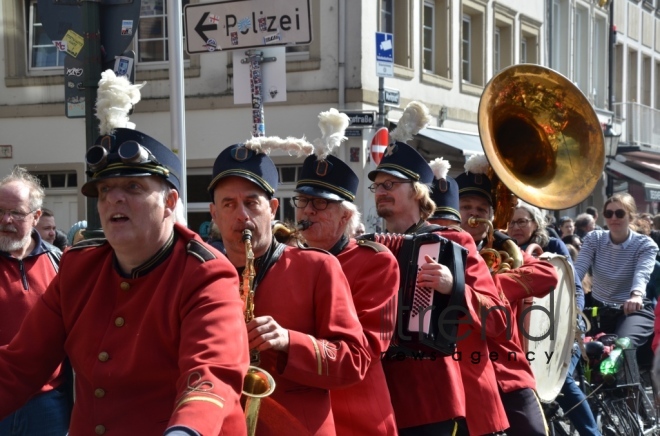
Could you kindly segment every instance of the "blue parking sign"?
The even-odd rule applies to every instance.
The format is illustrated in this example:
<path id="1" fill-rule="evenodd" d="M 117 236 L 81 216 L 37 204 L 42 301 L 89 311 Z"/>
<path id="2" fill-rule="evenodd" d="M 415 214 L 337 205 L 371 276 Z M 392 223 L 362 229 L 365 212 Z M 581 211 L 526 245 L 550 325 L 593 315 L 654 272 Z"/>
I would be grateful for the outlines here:
<path id="1" fill-rule="evenodd" d="M 393 37 L 392 33 L 376 32 L 376 68 L 377 76 L 382 77 L 394 77 L 393 69 L 394 59 L 393 54 L 394 48 Z"/>

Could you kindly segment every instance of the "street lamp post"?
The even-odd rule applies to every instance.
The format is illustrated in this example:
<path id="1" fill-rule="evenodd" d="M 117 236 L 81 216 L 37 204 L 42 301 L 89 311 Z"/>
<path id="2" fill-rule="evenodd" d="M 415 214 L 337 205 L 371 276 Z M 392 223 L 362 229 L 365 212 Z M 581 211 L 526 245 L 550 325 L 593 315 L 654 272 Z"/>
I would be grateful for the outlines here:
<path id="1" fill-rule="evenodd" d="M 621 133 L 613 130 L 612 121 L 610 119 L 603 132 L 604 140 L 605 152 L 607 159 L 607 166 L 609 167 L 610 161 L 616 157 Z M 607 175 L 606 198 L 610 198 L 614 193 L 614 184 L 613 177 L 609 172 Z"/>

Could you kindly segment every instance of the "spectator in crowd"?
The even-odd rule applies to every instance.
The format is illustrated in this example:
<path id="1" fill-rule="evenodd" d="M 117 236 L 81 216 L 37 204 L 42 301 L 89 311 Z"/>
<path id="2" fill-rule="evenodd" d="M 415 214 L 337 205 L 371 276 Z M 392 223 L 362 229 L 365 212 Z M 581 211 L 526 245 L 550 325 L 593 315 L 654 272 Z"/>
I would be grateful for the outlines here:
<path id="1" fill-rule="evenodd" d="M 579 251 L 582 245 L 582 240 L 578 235 L 574 234 L 570 234 L 561 238 L 564 243 L 568 248 L 568 246 L 572 246 L 578 251 Z"/>
<path id="2" fill-rule="evenodd" d="M 598 212 L 596 208 L 592 206 L 590 206 L 585 209 L 585 213 L 589 214 L 589 215 L 593 216 L 595 224 L 594 226 L 594 230 L 602 230 L 602 226 L 601 228 L 597 223 L 599 216 Z"/>
<path id="3" fill-rule="evenodd" d="M 566 256 L 572 265 L 570 254 L 564 243 L 560 240 L 548 236 L 542 212 L 536 207 L 519 200 L 508 227 L 508 235 L 514 239 L 523 250 L 528 249 L 531 244 L 537 244 L 546 252 L 550 252 Z M 600 435 L 596 422 L 583 393 L 576 384 L 572 374 L 581 356 L 575 347 L 565 382 L 561 390 L 561 394 L 556 400 L 564 411 L 573 410 L 567 415 L 581 435 Z M 580 312 L 584 307 L 584 293 L 580 281 L 575 274 L 576 305 Z"/>
<path id="4" fill-rule="evenodd" d="M 358 237 L 364 234 L 366 230 L 365 227 L 365 226 L 361 221 L 357 226 L 354 233 L 353 237 Z"/>
<path id="5" fill-rule="evenodd" d="M 595 229 L 595 220 L 593 216 L 587 213 L 582 213 L 577 216 L 575 220 L 575 234 L 583 239 L 588 233 Z"/>
<path id="6" fill-rule="evenodd" d="M 62 231 L 63 230 L 57 229 L 55 238 L 53 244 L 55 246 L 62 251 L 63 251 L 69 246 L 67 236 L 67 234 Z"/>
<path id="7" fill-rule="evenodd" d="M 0 276 L 0 302 L 2 306 L 2 315 L 0 319 L 0 345 L 6 345 L 17 335 L 24 320 L 31 308 L 39 304 L 48 286 L 56 275 L 61 253 L 52 245 L 44 243 L 39 233 L 34 227 L 40 217 L 44 191 L 38 180 L 20 167 L 16 167 L 10 174 L 0 181 L 0 265 L 3 272 Z M 17 406 L 21 408 L 12 413 L 16 408 L 6 409 L 2 400 L 6 397 L 13 397 L 19 393 L 0 388 L 0 434 L 24 436 L 64 436 L 68 433 L 71 406 L 65 391 L 68 380 L 61 364 L 64 357 L 61 353 L 39 380 L 20 380 L 32 386 Z M 0 376 L 8 367 L 4 361 L 0 367 Z M 40 335 L 46 332 L 36 332 Z"/>
<path id="8" fill-rule="evenodd" d="M 53 244 L 55 240 L 57 227 L 56 229 L 55 217 L 53 213 L 50 209 L 42 208 L 42 213 L 36 225 L 36 229 L 40 234 L 42 239 L 50 244 Z"/>
<path id="9" fill-rule="evenodd" d="M 636 202 L 630 194 L 614 194 L 605 202 L 603 214 L 609 230 L 595 230 L 586 236 L 575 267 L 578 276 L 581 280 L 591 268 L 592 274 L 592 292 L 593 302 L 597 305 L 611 304 L 622 305 L 623 313 L 607 317 L 601 317 L 599 329 L 591 329 L 594 334 L 599 332 L 614 333 L 619 337 L 629 337 L 633 347 L 640 347 L 652 336 L 654 319 L 652 302 L 646 297 L 646 289 L 655 264 L 658 247 L 650 238 L 634 231 L 631 226 L 636 216 Z"/>
<path id="10" fill-rule="evenodd" d="M 546 223 L 546 229 L 550 237 L 553 237 L 558 239 L 560 238 L 555 217 L 553 214 L 547 214 L 545 215 Z"/>
<path id="11" fill-rule="evenodd" d="M 564 237 L 573 234 L 575 229 L 573 219 L 568 216 L 564 216 L 559 219 L 558 224 L 558 228 L 560 237 Z"/>

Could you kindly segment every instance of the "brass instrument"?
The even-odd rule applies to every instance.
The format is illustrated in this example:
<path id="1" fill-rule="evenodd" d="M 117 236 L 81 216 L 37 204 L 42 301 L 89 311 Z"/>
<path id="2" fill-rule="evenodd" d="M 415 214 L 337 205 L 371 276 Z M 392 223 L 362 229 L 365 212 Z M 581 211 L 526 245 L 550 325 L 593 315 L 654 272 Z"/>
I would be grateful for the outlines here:
<path id="1" fill-rule="evenodd" d="M 272 231 L 275 238 L 278 242 L 295 246 L 298 242 L 302 243 L 303 239 L 300 233 L 310 227 L 312 223 L 306 220 L 301 220 L 294 226 L 288 223 L 277 220 L 273 222 Z"/>
<path id="2" fill-rule="evenodd" d="M 522 64 L 506 68 L 492 78 L 485 88 L 479 103 L 478 118 L 479 131 L 484 151 L 495 177 L 490 179 L 494 185 L 499 185 L 494 199 L 496 211 L 501 213 L 494 222 L 495 228 L 504 228 L 510 219 L 513 212 L 509 190 L 518 197 L 529 203 L 541 208 L 553 210 L 567 209 L 582 201 L 592 192 L 601 176 L 604 165 L 604 141 L 602 129 L 592 105 L 577 87 L 569 80 L 555 71 L 538 65 Z"/>
<path id="3" fill-rule="evenodd" d="M 275 388 L 275 382 L 273 378 L 269 373 L 258 367 L 260 360 L 260 356 L 258 350 L 250 350 L 250 365 L 247 373 L 244 379 L 243 390 L 242 392 L 245 397 L 244 411 L 249 436 L 255 435 L 261 399 L 266 397 L 272 394 Z M 249 229 L 244 229 L 242 239 L 245 245 L 246 259 L 245 266 L 242 276 L 242 285 L 240 288 L 240 297 L 244 305 L 244 310 L 245 322 L 248 323 L 254 318 L 254 291 L 253 284 L 255 276 L 254 259 L 254 255 L 251 242 L 252 234 Z"/>
<path id="4" fill-rule="evenodd" d="M 480 224 L 486 224 L 488 228 L 488 232 L 486 246 L 480 250 L 480 254 L 488 266 L 491 274 L 499 273 L 520 267 L 523 263 L 521 251 L 514 241 L 510 240 L 503 242 L 504 250 L 499 251 L 493 248 L 494 235 L 494 230 L 493 223 L 486 219 L 474 217 L 468 218 L 468 225 L 472 227 L 476 227 Z"/>

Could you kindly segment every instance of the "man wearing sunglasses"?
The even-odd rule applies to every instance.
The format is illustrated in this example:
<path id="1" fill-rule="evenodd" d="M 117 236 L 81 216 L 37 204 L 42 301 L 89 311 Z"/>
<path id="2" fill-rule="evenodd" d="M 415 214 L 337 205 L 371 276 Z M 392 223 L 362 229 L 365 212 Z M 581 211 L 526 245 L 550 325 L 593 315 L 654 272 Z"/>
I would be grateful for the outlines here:
<path id="1" fill-rule="evenodd" d="M 239 399 L 248 365 L 247 336 L 245 331 L 236 271 L 226 258 L 202 242 L 198 235 L 173 221 L 180 188 L 181 163 L 173 152 L 154 139 L 136 130 L 118 128 L 96 140 L 106 150 L 94 149 L 104 160 L 88 155 L 90 179 L 82 187 L 83 195 L 98 198 L 98 212 L 106 239 L 93 239 L 80 242 L 63 255 L 58 274 L 25 319 L 19 332 L 8 346 L 0 349 L 0 416 L 4 416 L 25 402 L 46 381 L 66 353 L 76 375 L 76 396 L 69 434 L 97 434 L 191 436 L 246 433 L 246 425 Z M 141 148 L 144 158 L 126 159 L 118 153 L 127 142 L 132 149 Z M 2 203 L 10 212 L 26 212 L 36 208 Z"/>
<path id="2" fill-rule="evenodd" d="M 363 381 L 345 389 L 338 389 L 330 391 L 332 407 L 337 433 L 344 435 L 397 435 L 394 415 L 380 357 L 388 350 L 394 327 L 394 316 L 383 315 L 395 311 L 399 284 L 399 269 L 396 259 L 385 246 L 371 241 L 362 241 L 358 244 L 351 236 L 360 222 L 360 213 L 354 203 L 359 181 L 357 176 L 346 163 L 331 155 L 321 159 L 313 154 L 305 160 L 296 188 L 297 196 L 293 198 L 297 221 L 307 221 L 309 225 L 302 233 L 308 246 L 324 249 L 337 257 L 348 280 L 356 310 L 366 338 L 372 362 Z"/>
<path id="3" fill-rule="evenodd" d="M 0 320 L 0 345 L 7 345 L 17 333 L 30 308 L 36 305 L 57 273 L 59 258 L 61 254 L 58 249 L 44 242 L 35 228 L 41 216 L 41 207 L 45 195 L 39 181 L 22 168 L 17 167 L 0 182 L 0 263 L 3 273 L 0 277 L 0 305 L 2 309 Z M 68 431 L 71 406 L 65 390 L 68 381 L 59 360 L 40 386 L 36 386 L 32 396 L 22 408 L 6 417 L 0 412 L 0 434 L 62 436 L 66 435 Z M 22 429 L 16 434 L 16 428 Z"/>
<path id="4" fill-rule="evenodd" d="M 436 206 L 430 197 L 430 189 L 433 179 L 433 172 L 423 157 L 406 143 L 397 142 L 390 144 L 378 167 L 367 176 L 374 182 L 369 189 L 374 192 L 377 212 L 385 220 L 387 232 L 413 234 L 434 232 L 468 249 L 465 265 L 465 306 L 470 315 L 470 322 L 473 328 L 472 335 L 481 335 L 481 308 L 487 310 L 501 304 L 496 289 L 485 262 L 480 258 L 470 235 L 456 227 L 438 229 L 428 224 L 427 219 L 434 213 Z M 387 360 L 383 362 L 400 435 L 435 434 L 440 435 L 469 434 L 464 418 L 466 414 L 465 387 L 462 381 L 459 362 L 452 357 L 438 357 L 434 360 L 418 360 L 410 358 L 401 361 Z M 420 271 L 417 277 L 417 285 L 447 295 L 451 294 L 454 280 L 449 268 L 428 258 L 426 263 L 419 265 Z M 502 312 L 494 309 L 488 316 L 488 325 L 483 328 L 493 335 L 501 333 L 505 324 Z M 502 330 L 491 331 L 491 326 L 502 326 Z"/>

